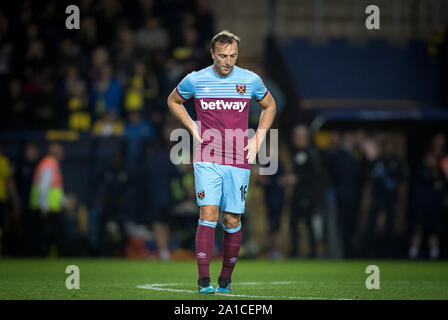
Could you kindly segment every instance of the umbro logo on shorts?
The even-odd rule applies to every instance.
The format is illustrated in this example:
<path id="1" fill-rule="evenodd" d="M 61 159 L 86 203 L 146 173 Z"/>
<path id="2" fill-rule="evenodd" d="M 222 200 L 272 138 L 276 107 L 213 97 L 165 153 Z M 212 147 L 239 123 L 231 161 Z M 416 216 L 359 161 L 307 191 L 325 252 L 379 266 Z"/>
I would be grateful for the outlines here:
<path id="1" fill-rule="evenodd" d="M 200 191 L 199 193 L 198 191 L 198 197 L 201 201 L 205 196 L 205 192 L 204 191 Z"/>
<path id="2" fill-rule="evenodd" d="M 202 259 L 206 258 L 207 254 L 202 252 L 199 252 L 197 255 L 197 257 Z"/>

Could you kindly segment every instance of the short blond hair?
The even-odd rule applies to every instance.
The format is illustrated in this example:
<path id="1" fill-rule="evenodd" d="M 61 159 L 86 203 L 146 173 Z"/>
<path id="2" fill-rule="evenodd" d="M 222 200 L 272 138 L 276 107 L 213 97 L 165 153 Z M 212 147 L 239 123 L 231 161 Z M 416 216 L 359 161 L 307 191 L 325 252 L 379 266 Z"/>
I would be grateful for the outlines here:
<path id="1" fill-rule="evenodd" d="M 238 46 L 240 42 L 240 38 L 234 34 L 227 30 L 223 30 L 217 34 L 212 38 L 210 48 L 214 51 L 216 43 L 218 42 L 224 44 L 230 44 L 236 41 Z"/>

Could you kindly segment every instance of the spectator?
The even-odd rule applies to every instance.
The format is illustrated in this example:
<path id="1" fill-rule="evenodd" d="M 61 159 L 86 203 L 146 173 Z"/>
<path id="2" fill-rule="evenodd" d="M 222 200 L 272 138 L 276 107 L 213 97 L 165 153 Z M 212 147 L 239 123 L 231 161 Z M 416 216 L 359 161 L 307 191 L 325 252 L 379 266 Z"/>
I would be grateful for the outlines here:
<path id="1" fill-rule="evenodd" d="M 210 38 L 212 38 L 215 33 L 214 28 L 215 30 L 215 24 L 213 15 L 210 9 L 210 5 L 209 0 L 198 0 L 196 3 L 196 28 L 199 32 L 199 42 L 203 44 L 208 44 Z"/>
<path id="2" fill-rule="evenodd" d="M 9 105 L 11 111 L 10 116 L 5 117 L 9 119 L 10 123 L 5 123 L 5 127 L 16 129 L 25 129 L 30 127 L 31 121 L 30 115 L 29 104 L 23 91 L 23 87 L 21 82 L 19 78 L 15 78 L 10 81 L 9 87 L 9 99 L 7 105 Z"/>
<path id="3" fill-rule="evenodd" d="M 12 69 L 12 60 L 13 44 L 9 42 L 0 45 L 0 78 L 1 84 L 7 84 L 3 82 L 5 81 L 4 80 L 8 79 L 13 70 Z M 0 19 L 0 24 L 1 22 L 1 17 Z"/>
<path id="4" fill-rule="evenodd" d="M 79 81 L 81 81 L 79 70 L 79 68 L 74 64 L 66 64 L 63 69 L 64 77 L 65 78 L 62 80 L 60 85 L 60 89 L 63 94 L 67 96 L 73 93 L 74 88 Z"/>
<path id="5" fill-rule="evenodd" d="M 89 101 L 85 82 L 79 80 L 72 84 L 71 87 L 70 93 L 67 98 L 68 114 L 68 128 L 72 130 L 87 132 L 91 130 L 92 122 L 90 113 L 88 108 L 89 106 Z"/>
<path id="6" fill-rule="evenodd" d="M 124 109 L 127 111 L 139 111 L 149 115 L 155 105 L 155 99 L 159 92 L 157 79 L 153 73 L 149 71 L 142 61 L 137 61 L 134 65 L 134 70 L 133 74 L 129 79 L 129 83 L 126 90 L 124 104 Z"/>
<path id="7" fill-rule="evenodd" d="M 135 40 L 135 35 L 133 31 L 127 25 L 123 25 L 118 32 L 118 38 L 115 44 L 114 49 L 114 63 L 117 67 L 117 77 L 123 84 L 127 82 L 129 77 L 133 74 L 134 70 L 135 61 L 137 60 L 140 62 L 143 55 L 141 51 L 136 47 Z"/>
<path id="8" fill-rule="evenodd" d="M 199 42 L 198 33 L 195 29 L 191 28 L 186 28 L 181 31 L 182 36 L 182 40 L 179 46 L 175 49 L 173 53 L 173 57 L 179 61 L 187 61 L 196 66 L 191 69 L 196 69 L 203 64 L 206 58 L 208 63 L 208 56 L 205 54 L 206 52 Z"/>
<path id="9" fill-rule="evenodd" d="M 445 179 L 448 183 L 448 153 L 446 149 L 446 141 L 445 136 L 441 133 L 437 133 L 432 139 L 431 145 L 431 149 L 435 154 L 436 158 L 437 156 L 437 161 L 445 177 Z"/>
<path id="10" fill-rule="evenodd" d="M 94 123 L 92 134 L 96 136 L 108 137 L 113 136 L 122 136 L 124 133 L 124 125 L 122 121 L 118 117 L 114 111 L 107 111 L 104 116 Z"/>
<path id="11" fill-rule="evenodd" d="M 151 52 L 167 50 L 171 46 L 169 34 L 161 25 L 161 21 L 157 18 L 151 17 L 146 19 L 144 27 L 138 30 L 136 36 L 136 45 L 146 51 Z"/>
<path id="12" fill-rule="evenodd" d="M 316 150 L 310 146 L 309 135 L 308 129 L 304 125 L 299 125 L 294 128 L 292 140 L 293 142 L 293 157 L 295 181 L 291 207 L 290 221 L 291 243 L 292 250 L 291 257 L 298 257 L 298 224 L 299 220 L 304 220 L 306 226 L 310 249 L 308 255 L 315 258 L 317 246 L 314 227 L 312 223 L 316 213 L 320 190 L 320 160 Z"/>
<path id="13" fill-rule="evenodd" d="M 277 83 L 267 76 L 265 72 L 265 69 L 262 64 L 254 64 L 251 68 L 255 73 L 259 75 L 266 87 L 268 87 L 270 92 L 275 99 L 276 103 L 276 110 L 277 114 L 281 114 L 282 111 L 285 105 L 285 96 L 283 92 Z M 261 109 L 255 101 L 256 100 L 251 100 L 249 107 L 249 122 L 251 127 L 255 129 L 257 128 L 258 123 L 261 112 Z"/>
<path id="14" fill-rule="evenodd" d="M 145 176 L 144 180 L 147 184 L 145 190 L 146 208 L 145 212 L 146 220 L 152 227 L 158 247 L 159 256 L 162 261 L 170 260 L 169 235 L 169 226 L 168 222 L 174 205 L 173 200 L 173 196 L 171 190 L 171 184 L 174 179 L 180 179 L 180 176 L 176 168 L 172 163 L 170 159 L 169 152 L 166 148 L 167 143 L 152 143 L 148 147 L 143 169 Z M 167 141 L 169 137 L 165 135 L 164 140 Z"/>
<path id="15" fill-rule="evenodd" d="M 104 115 L 106 112 L 111 111 L 116 115 L 119 116 L 121 112 L 122 92 L 122 87 L 120 83 L 114 78 L 112 66 L 109 64 L 107 64 L 102 67 L 100 77 L 94 84 L 92 90 L 92 105 L 94 113 L 92 117 L 96 119 Z"/>
<path id="16" fill-rule="evenodd" d="M 147 121 L 142 119 L 140 112 L 136 111 L 128 112 L 128 121 L 125 128 L 125 133 L 128 138 L 137 138 L 150 139 L 154 137 L 155 133 L 153 126 Z"/>
<path id="17" fill-rule="evenodd" d="M 32 185 L 30 195 L 30 209 L 37 215 L 38 223 L 35 227 L 38 230 L 39 238 L 38 242 L 40 255 L 48 256 L 46 255 L 54 256 L 61 253 L 63 242 L 63 225 L 62 214 L 64 207 L 68 207 L 68 200 L 64 194 L 63 176 L 60 164 L 64 157 L 64 149 L 60 143 L 51 143 L 48 149 L 48 153 L 38 164 L 34 172 Z"/>
<path id="18" fill-rule="evenodd" d="M 97 41 L 102 45 L 107 45 L 113 42 L 115 38 L 116 32 L 117 21 L 121 14 L 122 9 L 122 5 L 120 1 L 116 0 L 101 0 L 96 2 L 94 8 L 97 25 Z"/>
<path id="19" fill-rule="evenodd" d="M 9 247 L 6 246 L 8 237 L 10 237 L 12 230 L 6 227 L 10 222 L 19 218 L 20 211 L 21 209 L 20 202 L 16 186 L 13 176 L 13 168 L 11 167 L 10 160 L 3 153 L 3 148 L 0 144 L 0 257 L 8 253 Z M 13 206 L 13 212 L 12 216 L 8 214 L 7 204 L 11 202 Z"/>
<path id="20" fill-rule="evenodd" d="M 126 155 L 126 165 L 129 171 L 133 171 L 137 166 L 141 151 L 143 146 L 146 142 L 154 137 L 155 133 L 154 127 L 147 121 L 142 119 L 140 112 L 136 111 L 131 111 L 128 115 L 128 121 L 125 128 L 125 134 L 127 139 L 128 147 Z"/>
<path id="21" fill-rule="evenodd" d="M 173 59 L 168 59 L 165 63 L 164 68 L 165 78 L 166 84 L 165 82 L 165 87 L 168 87 L 175 86 L 175 84 L 180 77 L 184 75 L 185 71 L 183 67 L 180 63 Z"/>
<path id="22" fill-rule="evenodd" d="M 23 253 L 27 255 L 37 255 L 37 250 L 36 245 L 38 241 L 38 238 L 36 234 L 35 226 L 38 225 L 38 221 L 33 213 L 30 209 L 28 204 L 30 199 L 31 189 L 35 169 L 40 159 L 40 151 L 38 145 L 32 142 L 28 142 L 24 147 L 23 158 L 18 164 L 15 179 L 17 183 L 18 192 L 20 201 L 23 205 L 21 217 L 23 228 Z"/>
<path id="23" fill-rule="evenodd" d="M 177 204 L 174 210 L 180 215 L 189 215 L 192 217 L 196 218 L 198 209 L 195 201 L 194 176 L 193 164 L 181 164 L 177 166 L 180 175 L 178 179 L 174 178 L 172 181 L 171 187 L 174 199 Z M 194 246 L 194 240 L 193 243 Z"/>
<path id="24" fill-rule="evenodd" d="M 51 129 L 61 129 L 66 127 L 65 122 L 67 115 L 67 109 L 59 107 L 63 104 L 61 97 L 55 89 L 55 85 L 54 81 L 50 78 L 44 78 L 42 84 L 41 89 L 39 93 L 35 98 L 34 102 L 35 114 L 35 119 L 37 124 L 37 128 L 46 130 Z"/>
<path id="25" fill-rule="evenodd" d="M 29 43 L 26 51 L 25 60 L 25 66 L 30 67 L 33 71 L 37 72 L 41 71 L 48 62 L 47 59 L 44 43 L 37 38 L 33 38 Z"/>
<path id="26" fill-rule="evenodd" d="M 357 192 L 359 187 L 358 183 L 359 179 L 358 175 L 359 173 L 357 163 L 352 154 L 354 145 L 353 135 L 348 132 L 344 134 L 342 140 L 338 133 L 332 136 L 333 141 L 328 155 L 329 173 L 331 177 L 334 188 L 336 198 L 337 216 L 337 221 L 339 234 L 342 241 L 343 256 L 347 258 L 353 256 L 353 241 L 354 229 L 358 204 Z"/>
<path id="27" fill-rule="evenodd" d="M 109 58 L 109 54 L 108 50 L 104 47 L 99 47 L 95 48 L 93 52 L 92 52 L 90 69 L 89 72 L 89 77 L 91 82 L 95 83 L 100 80 L 103 70 L 103 69 L 106 65 L 110 63 Z"/>
<path id="28" fill-rule="evenodd" d="M 286 175 L 285 172 L 284 167 L 278 153 L 278 149 L 274 147 L 274 154 L 270 153 L 271 148 L 270 143 L 270 139 L 266 139 L 266 156 L 272 158 L 277 157 L 278 161 L 278 169 L 274 175 L 256 175 L 256 181 L 264 190 L 264 198 L 268 216 L 268 220 L 269 232 L 271 240 L 271 243 L 269 255 L 271 260 L 276 261 L 283 259 L 282 246 L 282 234 L 280 230 L 285 200 L 285 186 L 288 184 L 294 184 L 295 180 L 295 176 L 291 175 Z"/>
<path id="29" fill-rule="evenodd" d="M 97 40 L 98 36 L 97 26 L 95 18 L 92 16 L 84 16 L 82 19 L 82 28 L 76 32 L 77 39 L 80 45 L 86 54 L 86 55 L 90 56 L 91 53 L 94 49 L 98 42 Z M 81 12 L 89 12 L 89 11 L 81 9 Z"/>
<path id="30" fill-rule="evenodd" d="M 397 155 L 398 145 L 391 140 L 391 137 L 385 136 L 384 141 L 380 141 L 382 148 L 379 158 L 374 161 L 370 172 L 371 196 L 370 217 L 369 228 L 367 235 L 370 244 L 368 250 L 375 258 L 397 257 L 398 253 L 396 250 L 397 238 L 396 222 L 401 213 L 400 211 L 401 205 L 404 199 L 400 198 L 405 180 L 405 173 L 404 164 Z"/>
<path id="31" fill-rule="evenodd" d="M 59 51 L 58 58 L 57 64 L 58 62 L 59 69 L 63 69 L 65 65 L 78 66 L 83 66 L 85 63 L 84 55 L 81 55 L 81 51 L 82 49 L 79 43 L 74 40 L 70 38 L 66 38 L 61 41 L 60 47 Z M 84 24 L 83 27 L 84 29 Z"/>
<path id="32" fill-rule="evenodd" d="M 100 230 L 99 234 L 100 242 L 100 255 L 105 256 L 123 256 L 127 237 L 125 231 L 124 226 L 129 217 L 128 207 L 129 203 L 129 187 L 131 184 L 129 172 L 126 169 L 122 152 L 116 151 L 112 157 L 110 163 L 101 171 L 96 180 L 96 192 L 98 196 L 100 207 Z"/>
<path id="33" fill-rule="evenodd" d="M 413 259 L 420 257 L 420 250 L 424 239 L 428 238 L 429 256 L 432 259 L 438 259 L 440 252 L 440 236 L 443 231 L 443 196 L 446 191 L 447 186 L 443 176 L 438 166 L 437 160 L 438 156 L 434 151 L 430 151 L 424 156 L 423 166 L 417 171 L 417 179 L 413 196 L 414 201 L 414 212 L 412 228 L 412 236 L 409 251 L 409 257 Z"/>

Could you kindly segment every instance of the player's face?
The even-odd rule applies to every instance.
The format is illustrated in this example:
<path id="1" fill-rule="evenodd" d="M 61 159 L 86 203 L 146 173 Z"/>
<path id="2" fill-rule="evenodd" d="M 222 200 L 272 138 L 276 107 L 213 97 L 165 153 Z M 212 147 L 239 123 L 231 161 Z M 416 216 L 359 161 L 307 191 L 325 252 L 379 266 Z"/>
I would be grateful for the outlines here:
<path id="1" fill-rule="evenodd" d="M 238 45 L 236 41 L 234 41 L 230 44 L 224 44 L 217 42 L 215 46 L 214 50 L 211 50 L 211 54 L 214 61 L 214 66 L 215 72 L 219 75 L 223 77 L 228 76 L 232 72 L 237 59 L 238 51 Z"/>

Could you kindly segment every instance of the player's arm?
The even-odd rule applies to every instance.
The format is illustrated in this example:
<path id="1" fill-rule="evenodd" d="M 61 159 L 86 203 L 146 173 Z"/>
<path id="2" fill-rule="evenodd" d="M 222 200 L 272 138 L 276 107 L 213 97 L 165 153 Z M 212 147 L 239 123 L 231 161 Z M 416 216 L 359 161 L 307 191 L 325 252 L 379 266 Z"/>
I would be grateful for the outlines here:
<path id="1" fill-rule="evenodd" d="M 195 122 L 191 118 L 185 108 L 183 104 L 186 100 L 180 96 L 176 89 L 174 89 L 169 96 L 167 100 L 168 107 L 172 115 L 178 120 L 190 131 L 193 136 L 197 141 L 202 142 L 202 140 L 198 131 L 198 128 Z"/>
<path id="2" fill-rule="evenodd" d="M 258 102 L 262 109 L 259 121 L 259 125 L 255 135 L 253 138 L 249 139 L 248 144 L 243 150 L 248 150 L 247 158 L 249 163 L 254 163 L 257 154 L 259 150 L 261 145 L 265 138 L 268 131 L 271 127 L 275 117 L 276 111 L 276 104 L 274 99 L 269 91 L 268 91 L 263 99 Z"/>

